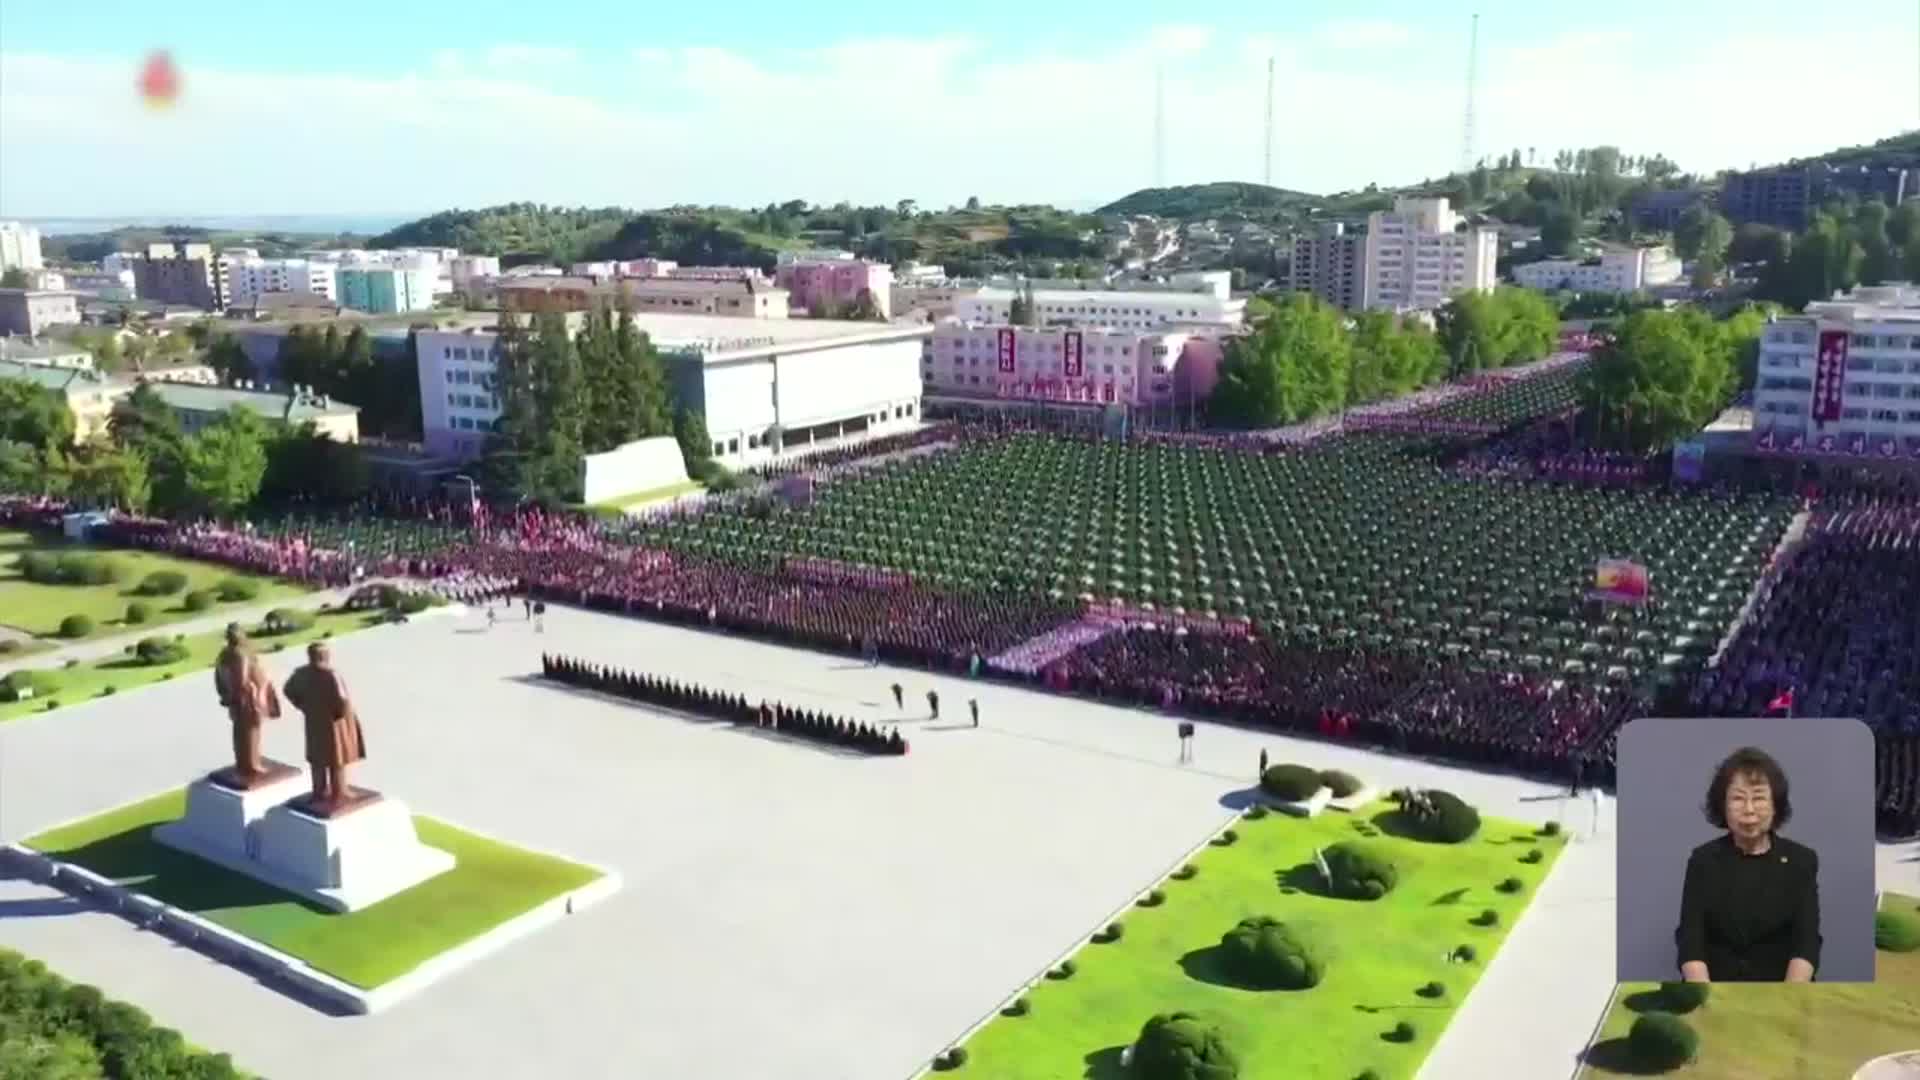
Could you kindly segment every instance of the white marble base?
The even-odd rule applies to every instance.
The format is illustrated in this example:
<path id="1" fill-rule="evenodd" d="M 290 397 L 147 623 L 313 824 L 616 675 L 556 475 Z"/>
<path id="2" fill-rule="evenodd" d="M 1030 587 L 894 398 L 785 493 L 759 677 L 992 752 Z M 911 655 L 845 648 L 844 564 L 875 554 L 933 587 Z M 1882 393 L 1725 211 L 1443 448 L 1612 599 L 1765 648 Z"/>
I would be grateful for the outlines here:
<path id="1" fill-rule="evenodd" d="M 187 786 L 186 811 L 181 818 L 157 827 L 152 836 L 158 843 L 217 861 L 237 860 L 244 863 L 252 859 L 257 851 L 260 822 L 271 809 L 310 791 L 310 779 L 304 771 L 249 791 L 232 790 L 204 778 Z"/>
<path id="2" fill-rule="evenodd" d="M 332 818 L 314 817 L 286 805 L 272 807 L 260 822 L 254 875 L 336 911 L 360 910 L 454 868 L 454 856 L 419 842 L 409 808 L 399 800 L 383 798 Z"/>
<path id="3" fill-rule="evenodd" d="M 1280 811 L 1294 816 L 1310 818 L 1315 817 L 1324 811 L 1332 800 L 1331 789 L 1323 785 L 1308 799 L 1298 801 L 1272 800 Z"/>
<path id="4" fill-rule="evenodd" d="M 1380 797 L 1379 791 L 1374 786 L 1363 784 L 1359 790 L 1349 796 L 1333 798 L 1329 801 L 1330 808 L 1346 812 L 1353 812 L 1370 805 Z"/>

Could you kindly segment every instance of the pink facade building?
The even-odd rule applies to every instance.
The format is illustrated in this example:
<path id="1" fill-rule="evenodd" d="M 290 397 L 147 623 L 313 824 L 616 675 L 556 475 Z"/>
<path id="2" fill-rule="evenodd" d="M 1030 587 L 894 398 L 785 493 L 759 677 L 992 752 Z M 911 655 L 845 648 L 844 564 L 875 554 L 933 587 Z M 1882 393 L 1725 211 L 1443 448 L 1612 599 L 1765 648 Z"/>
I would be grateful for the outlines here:
<path id="1" fill-rule="evenodd" d="M 1093 404 L 1119 404 L 1147 408 L 1206 397 L 1216 383 L 1226 335 L 1188 332 L 1149 332 L 1087 328 L 1040 328 L 949 323 L 937 325 L 922 354 L 924 395 Z"/>
<path id="2" fill-rule="evenodd" d="M 824 308 L 834 314 L 859 302 L 862 294 L 869 295 L 881 318 L 890 320 L 893 277 L 891 265 L 859 259 L 797 259 L 780 263 L 775 270 L 775 283 L 790 292 L 792 307 L 805 309 L 818 315 Z"/>

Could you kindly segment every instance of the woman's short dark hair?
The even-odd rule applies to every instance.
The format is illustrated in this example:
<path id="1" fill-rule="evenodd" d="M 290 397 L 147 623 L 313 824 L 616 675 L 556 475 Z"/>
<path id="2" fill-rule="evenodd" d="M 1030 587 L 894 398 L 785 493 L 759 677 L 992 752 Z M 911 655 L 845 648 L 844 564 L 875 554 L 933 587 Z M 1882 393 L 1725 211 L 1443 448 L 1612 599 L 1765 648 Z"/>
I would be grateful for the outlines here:
<path id="1" fill-rule="evenodd" d="M 1719 764 L 1711 780 L 1704 807 L 1707 820 L 1716 828 L 1727 828 L 1725 805 L 1728 788 L 1735 776 L 1746 775 L 1764 778 L 1770 790 L 1774 814 L 1772 825 L 1777 828 L 1787 825 L 1792 813 L 1788 779 L 1783 769 L 1771 755 L 1755 747 L 1744 747 L 1735 751 Z"/>

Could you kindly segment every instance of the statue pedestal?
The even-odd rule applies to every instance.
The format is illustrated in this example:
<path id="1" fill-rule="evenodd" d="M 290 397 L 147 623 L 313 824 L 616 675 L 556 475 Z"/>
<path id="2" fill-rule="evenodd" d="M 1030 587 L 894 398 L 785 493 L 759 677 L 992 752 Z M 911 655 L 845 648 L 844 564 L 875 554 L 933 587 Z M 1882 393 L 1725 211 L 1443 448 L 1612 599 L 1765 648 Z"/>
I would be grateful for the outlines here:
<path id="1" fill-rule="evenodd" d="M 266 772 L 249 788 L 241 788 L 230 779 L 231 769 L 223 769 L 188 786 L 186 812 L 180 819 L 157 827 L 152 835 L 157 842 L 224 864 L 229 860 L 249 861 L 257 849 L 259 823 L 272 808 L 309 793 L 310 783 L 305 771 L 271 760 L 265 762 Z"/>
<path id="2" fill-rule="evenodd" d="M 455 867 L 453 855 L 419 842 L 411 814 L 404 803 L 358 789 L 348 806 L 324 816 L 306 807 L 302 798 L 269 809 L 258 825 L 257 859 L 249 873 L 335 911 L 358 911 Z"/>

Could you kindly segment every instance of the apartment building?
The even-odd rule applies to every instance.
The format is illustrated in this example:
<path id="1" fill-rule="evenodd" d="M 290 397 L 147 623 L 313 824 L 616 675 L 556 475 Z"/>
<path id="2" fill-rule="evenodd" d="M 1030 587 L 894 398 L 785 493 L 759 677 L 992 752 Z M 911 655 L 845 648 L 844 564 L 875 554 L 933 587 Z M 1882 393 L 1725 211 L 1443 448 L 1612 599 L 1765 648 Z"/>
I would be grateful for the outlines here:
<path id="1" fill-rule="evenodd" d="M 1569 290 L 1579 292 L 1629 293 L 1671 284 L 1681 279 L 1682 263 L 1664 244 L 1646 247 L 1609 250 L 1595 257 L 1581 260 L 1549 259 L 1514 267 L 1512 274 L 1515 282 L 1523 286 L 1544 291 Z"/>
<path id="2" fill-rule="evenodd" d="M 225 306 L 219 275 L 219 263 L 210 244 L 190 243 L 177 247 L 170 243 L 154 243 L 133 264 L 137 294 L 142 300 L 218 311 Z"/>
<path id="3" fill-rule="evenodd" d="M 1469 290 L 1486 291 L 1494 288 L 1498 238 L 1494 229 L 1469 227 L 1445 198 L 1398 198 L 1392 211 L 1376 211 L 1369 216 L 1366 239 L 1365 284 L 1366 308 L 1407 312 L 1436 309 L 1453 296 Z"/>
<path id="4" fill-rule="evenodd" d="M 498 277 L 502 271 L 499 257 L 476 255 L 457 255 L 445 262 L 450 284 L 454 291 L 465 293 L 477 283 Z"/>
<path id="5" fill-rule="evenodd" d="M 0 334 L 38 337 L 50 327 L 58 325 L 78 325 L 81 321 L 78 298 L 73 292 L 32 289 L 0 288 Z"/>
<path id="6" fill-rule="evenodd" d="M 1754 407 L 1756 449 L 1766 452 L 1920 462 L 1920 286 L 1898 283 L 1860 288 L 1829 301 L 1811 302 L 1802 314 L 1778 317 L 1761 336 Z"/>
<path id="7" fill-rule="evenodd" d="M 786 258 L 784 254 L 774 273 L 775 284 L 789 291 L 792 306 L 806 310 L 816 316 L 838 313 L 860 302 L 862 296 L 869 297 L 882 319 L 892 318 L 891 290 L 893 275 L 889 264 L 847 257 L 819 258 Z"/>
<path id="8" fill-rule="evenodd" d="M 344 263 L 337 268 L 335 300 L 341 307 L 378 314 L 396 314 L 406 312 L 431 310 L 433 306 L 434 270 L 428 267 L 372 264 L 349 265 Z"/>
<path id="9" fill-rule="evenodd" d="M 1296 237 L 1289 266 L 1287 284 L 1291 291 L 1309 293 L 1342 310 L 1357 311 L 1364 307 L 1367 297 L 1366 234 L 1349 232 L 1343 223 L 1334 222 L 1321 225 L 1311 233 Z"/>
<path id="10" fill-rule="evenodd" d="M 17 221 L 0 221 L 0 272 L 12 269 L 35 270 L 43 268 L 40 233 L 36 227 Z"/>
<path id="11" fill-rule="evenodd" d="M 231 308 L 251 307 L 263 294 L 284 293 L 307 294 L 331 302 L 337 299 L 337 266 L 332 263 L 301 258 L 267 259 L 256 257 L 229 259 L 223 256 L 219 264 L 225 283 L 223 295 L 225 306 Z"/>
<path id="12" fill-rule="evenodd" d="M 1834 198 L 1849 197 L 1861 200 L 1879 199 L 1891 207 L 1920 193 L 1920 170 L 1897 164 L 1862 164 L 1839 166 L 1822 164 L 1807 166 L 1794 165 L 1726 175 L 1720 195 L 1720 211 L 1734 223 L 1757 222 L 1797 231 L 1806 228 L 1814 211 Z"/>

